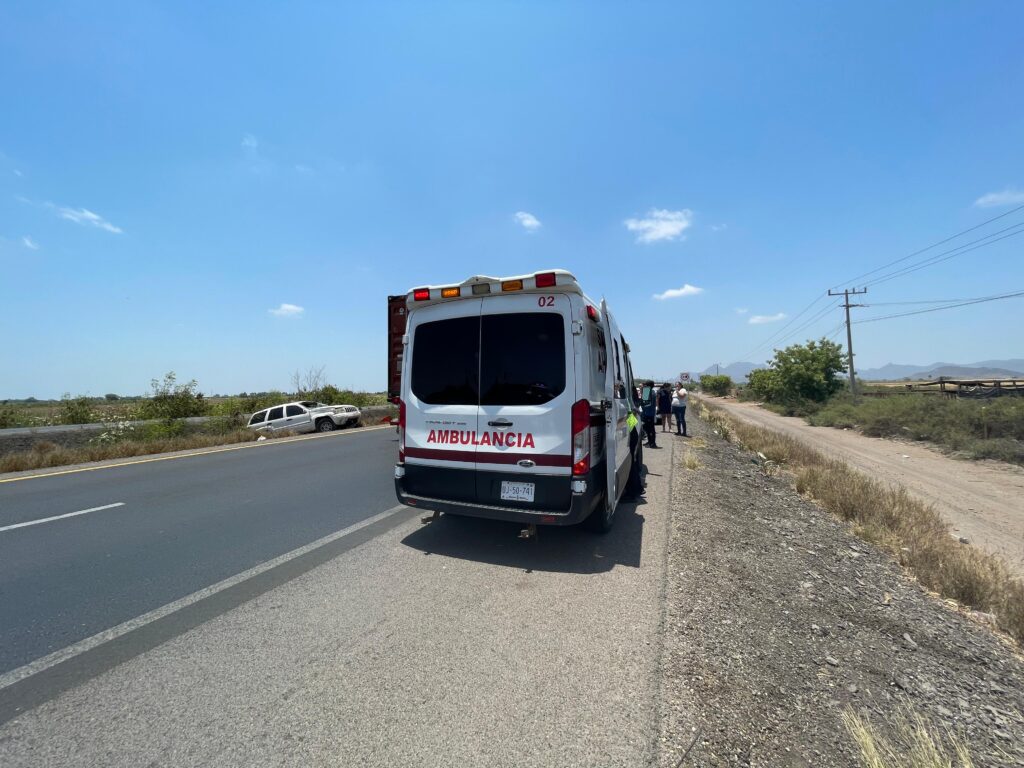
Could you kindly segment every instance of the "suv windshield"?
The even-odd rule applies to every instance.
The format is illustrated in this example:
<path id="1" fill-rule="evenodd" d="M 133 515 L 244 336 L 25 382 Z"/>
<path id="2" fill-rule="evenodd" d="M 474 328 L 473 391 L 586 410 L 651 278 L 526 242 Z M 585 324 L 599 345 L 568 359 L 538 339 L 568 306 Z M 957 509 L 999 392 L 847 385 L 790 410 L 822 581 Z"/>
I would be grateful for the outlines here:
<path id="1" fill-rule="evenodd" d="M 565 391 L 566 378 L 564 321 L 561 315 L 550 313 L 511 313 L 457 318 L 424 323 L 416 328 L 414 337 L 411 388 L 418 398 L 428 404 L 455 405 L 534 405 L 546 403 Z"/>

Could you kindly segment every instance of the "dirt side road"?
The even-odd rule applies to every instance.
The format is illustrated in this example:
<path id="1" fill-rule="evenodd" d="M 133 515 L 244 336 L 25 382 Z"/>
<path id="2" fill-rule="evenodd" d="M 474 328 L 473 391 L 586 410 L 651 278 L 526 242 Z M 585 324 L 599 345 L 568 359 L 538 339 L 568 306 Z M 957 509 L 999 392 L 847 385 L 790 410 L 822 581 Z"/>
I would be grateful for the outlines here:
<path id="1" fill-rule="evenodd" d="M 854 431 L 810 426 L 801 418 L 780 416 L 750 403 L 707 397 L 708 401 L 749 422 L 774 429 L 800 438 L 824 452 L 844 459 L 849 463 L 883 482 L 902 484 L 907 490 L 931 504 L 952 526 L 955 533 L 966 538 L 974 545 L 999 555 L 1020 574 L 1024 576 L 1024 468 L 991 461 L 970 462 L 951 458 L 918 444 L 864 436 Z"/>

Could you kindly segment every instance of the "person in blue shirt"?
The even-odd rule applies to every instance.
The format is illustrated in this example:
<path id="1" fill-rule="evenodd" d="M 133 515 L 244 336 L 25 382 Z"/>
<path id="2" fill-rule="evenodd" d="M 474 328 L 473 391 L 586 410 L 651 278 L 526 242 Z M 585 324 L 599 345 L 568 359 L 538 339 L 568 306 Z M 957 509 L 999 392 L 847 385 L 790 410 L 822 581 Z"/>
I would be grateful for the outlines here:
<path id="1" fill-rule="evenodd" d="M 640 402 L 642 423 L 647 440 L 647 447 L 652 448 L 658 448 L 656 441 L 656 430 L 655 426 L 657 415 L 657 390 L 655 389 L 654 382 L 649 380 L 645 382 L 642 388 Z"/>

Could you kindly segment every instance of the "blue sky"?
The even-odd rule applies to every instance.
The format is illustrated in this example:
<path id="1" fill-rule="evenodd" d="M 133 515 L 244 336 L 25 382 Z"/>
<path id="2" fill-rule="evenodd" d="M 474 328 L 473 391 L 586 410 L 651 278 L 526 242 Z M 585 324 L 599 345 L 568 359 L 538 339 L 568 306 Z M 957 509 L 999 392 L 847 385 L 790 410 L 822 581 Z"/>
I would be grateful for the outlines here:
<path id="1" fill-rule="evenodd" d="M 150 379 L 172 369 L 209 393 L 285 388 L 294 369 L 322 365 L 336 385 L 379 390 L 385 386 L 385 296 L 424 284 L 561 267 L 574 271 L 590 295 L 606 295 L 633 347 L 635 369 L 659 375 L 742 359 L 765 360 L 772 346 L 753 352 L 826 289 L 1024 203 L 1023 7 L 1018 3 L 362 3 L 23 3 L 0 8 L 0 270 L 4 285 L 0 314 L 0 397 L 145 392 Z M 1018 299 L 860 325 L 855 338 L 859 366 L 1024 357 Z M 1023 238 L 1007 240 L 871 288 L 868 299 L 884 302 L 976 297 L 1024 289 Z M 837 307 L 791 340 L 833 332 L 842 318 Z M 902 308 L 880 306 L 855 310 L 863 318 Z M 671 299 L 653 296 L 692 285 Z"/>

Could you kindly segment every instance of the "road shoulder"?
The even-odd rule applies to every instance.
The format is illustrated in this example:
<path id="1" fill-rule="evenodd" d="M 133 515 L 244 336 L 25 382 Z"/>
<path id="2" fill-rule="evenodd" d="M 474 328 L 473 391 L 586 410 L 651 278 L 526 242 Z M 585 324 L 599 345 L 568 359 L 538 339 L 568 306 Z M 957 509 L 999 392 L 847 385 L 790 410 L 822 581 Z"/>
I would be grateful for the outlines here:
<path id="1" fill-rule="evenodd" d="M 858 764 L 853 744 L 840 719 L 845 708 L 863 714 L 888 735 L 900 713 L 917 712 L 934 728 L 964 733 L 978 765 L 1011 766 L 1024 761 L 1024 663 L 1005 642 L 925 592 L 880 551 L 851 535 L 839 521 L 793 491 L 786 479 L 765 477 L 748 453 L 714 435 L 705 422 L 695 419 L 693 431 L 707 447 L 691 449 L 702 466 L 676 472 L 673 488 L 665 665 L 668 699 L 663 710 L 663 767 L 674 766 L 692 744 L 686 765 L 765 765 L 846 766 Z"/>

